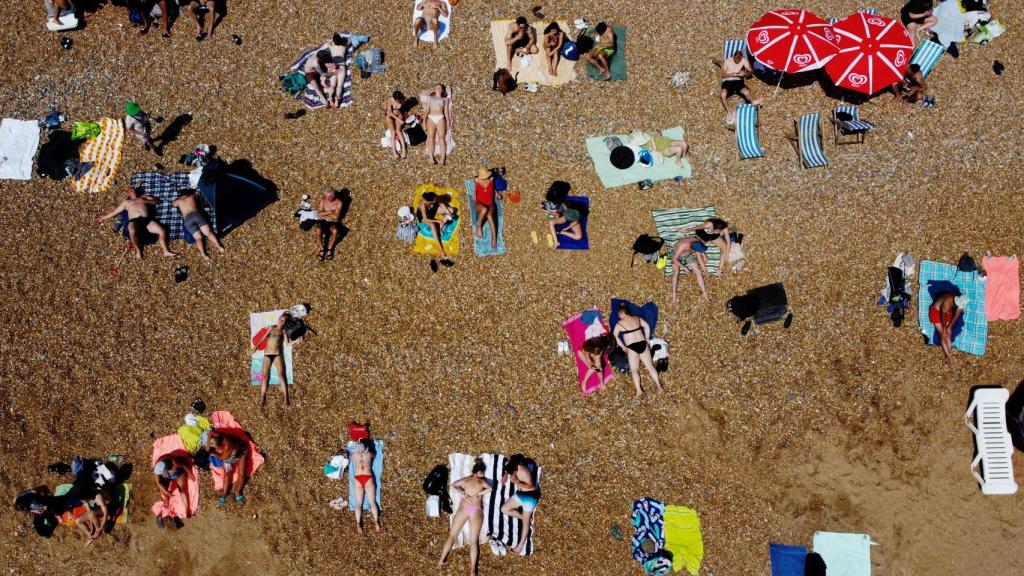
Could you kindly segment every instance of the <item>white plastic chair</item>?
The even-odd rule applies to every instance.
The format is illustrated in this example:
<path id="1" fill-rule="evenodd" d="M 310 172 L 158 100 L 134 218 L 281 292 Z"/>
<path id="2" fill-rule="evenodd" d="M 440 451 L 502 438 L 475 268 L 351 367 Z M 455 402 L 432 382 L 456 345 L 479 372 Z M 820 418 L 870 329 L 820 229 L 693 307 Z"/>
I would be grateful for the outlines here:
<path id="1" fill-rule="evenodd" d="M 1005 495 L 1014 494 L 1017 490 L 1012 467 L 1012 456 L 1013 446 L 1006 422 L 1005 405 L 1009 397 L 1009 392 L 1004 388 L 980 388 L 975 391 L 972 400 L 964 416 L 965 423 L 975 436 L 977 455 L 971 465 L 971 472 L 981 485 L 982 493 L 988 495 Z M 978 426 L 976 426 L 969 420 L 973 411 Z M 981 473 L 977 472 L 980 463 Z"/>

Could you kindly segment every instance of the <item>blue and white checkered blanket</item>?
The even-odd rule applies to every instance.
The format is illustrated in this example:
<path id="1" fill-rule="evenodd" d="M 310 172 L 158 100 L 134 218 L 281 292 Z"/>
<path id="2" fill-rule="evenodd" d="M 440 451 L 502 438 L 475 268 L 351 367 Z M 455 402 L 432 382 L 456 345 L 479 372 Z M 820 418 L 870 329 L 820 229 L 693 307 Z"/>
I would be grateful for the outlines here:
<path id="1" fill-rule="evenodd" d="M 970 300 L 961 317 L 953 327 L 953 347 L 962 351 L 979 356 L 984 355 L 987 343 L 987 321 L 985 311 L 985 283 L 977 272 L 958 272 L 954 265 L 930 261 L 922 261 L 920 266 L 919 281 L 918 318 L 921 331 L 930 345 L 938 345 L 938 336 L 928 316 L 933 297 L 938 293 L 957 289 Z"/>
<path id="2" fill-rule="evenodd" d="M 180 211 L 171 204 L 179 197 L 182 190 L 190 189 L 189 174 L 184 172 L 169 174 L 154 172 L 134 174 L 131 179 L 131 187 L 141 187 L 144 194 L 148 194 L 157 198 L 159 202 L 155 207 L 155 219 L 166 228 L 169 240 L 184 239 L 183 218 Z M 204 203 L 204 211 L 208 217 L 213 230 L 217 231 L 216 214 Z"/>

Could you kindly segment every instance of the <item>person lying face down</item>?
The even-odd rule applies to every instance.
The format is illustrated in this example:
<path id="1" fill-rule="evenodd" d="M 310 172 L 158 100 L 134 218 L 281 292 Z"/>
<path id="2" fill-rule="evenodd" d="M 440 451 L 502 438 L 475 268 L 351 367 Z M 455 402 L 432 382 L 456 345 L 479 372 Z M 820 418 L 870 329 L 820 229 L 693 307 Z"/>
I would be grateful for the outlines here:
<path id="1" fill-rule="evenodd" d="M 355 483 L 354 487 L 355 497 L 355 529 L 358 534 L 363 535 L 362 516 L 364 501 L 369 503 L 370 510 L 374 523 L 374 531 L 379 534 L 381 530 L 379 511 L 376 500 L 377 484 L 372 469 L 372 464 L 376 454 L 376 449 L 373 439 L 365 438 L 357 442 L 352 449 L 352 455 L 350 464 L 353 468 Z"/>

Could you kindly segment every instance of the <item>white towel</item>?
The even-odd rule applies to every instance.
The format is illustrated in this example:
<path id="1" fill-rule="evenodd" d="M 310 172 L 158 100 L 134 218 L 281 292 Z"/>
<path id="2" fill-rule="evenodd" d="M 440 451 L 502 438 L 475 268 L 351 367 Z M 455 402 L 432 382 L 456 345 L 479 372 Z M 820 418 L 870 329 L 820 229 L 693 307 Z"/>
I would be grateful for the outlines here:
<path id="1" fill-rule="evenodd" d="M 931 29 L 937 36 L 939 42 L 943 47 L 947 47 L 952 43 L 960 43 L 964 41 L 964 17 L 959 8 L 959 3 L 953 0 L 945 0 L 935 7 L 932 14 L 939 20 Z"/>
<path id="2" fill-rule="evenodd" d="M 33 161 L 40 140 L 40 130 L 37 122 L 5 118 L 0 123 L 0 179 L 31 180 Z"/>
<path id="3" fill-rule="evenodd" d="M 452 11 L 452 5 L 446 0 L 442 2 L 447 6 L 448 12 L 448 16 L 439 13 L 438 22 L 439 33 L 438 42 L 448 37 L 450 30 L 450 18 Z M 434 42 L 434 31 L 422 30 L 419 34 L 419 40 L 426 42 Z M 414 10 L 412 18 L 413 23 L 422 16 L 422 10 L 416 8 L 421 0 L 414 0 Z"/>

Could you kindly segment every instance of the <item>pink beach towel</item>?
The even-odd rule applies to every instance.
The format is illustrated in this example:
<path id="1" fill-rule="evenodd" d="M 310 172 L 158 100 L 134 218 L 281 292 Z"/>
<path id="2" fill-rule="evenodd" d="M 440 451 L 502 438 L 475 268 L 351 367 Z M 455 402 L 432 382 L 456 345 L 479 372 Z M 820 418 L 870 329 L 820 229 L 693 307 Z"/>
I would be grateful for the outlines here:
<path id="1" fill-rule="evenodd" d="M 251 478 L 264 462 L 265 458 L 259 451 L 256 445 L 242 427 L 237 422 L 229 411 L 218 411 L 211 414 L 211 421 L 214 428 L 220 432 L 233 436 L 238 439 L 248 443 L 249 457 L 245 473 L 245 478 Z M 211 466 L 210 470 L 215 489 L 220 492 L 223 488 L 226 476 L 225 469 Z"/>
<path id="2" fill-rule="evenodd" d="M 164 498 L 154 503 L 151 509 L 155 516 L 170 517 L 186 519 L 194 516 L 198 510 L 199 504 L 199 490 L 198 467 L 193 463 L 187 479 L 187 492 L 188 509 L 183 509 L 181 501 L 175 492 L 179 489 L 173 483 L 170 488 L 171 498 Z M 178 434 L 172 434 L 158 439 L 154 442 L 151 460 L 151 467 L 155 465 L 160 459 L 171 455 L 192 459 Z"/>
<path id="3" fill-rule="evenodd" d="M 1020 318 L 1020 286 L 1019 259 L 1015 256 L 986 257 L 982 258 L 982 264 L 987 276 L 985 287 L 985 303 L 986 319 L 990 322 L 996 320 L 1012 320 Z"/>
<path id="4" fill-rule="evenodd" d="M 600 381 L 592 375 L 588 381 L 584 383 L 583 378 L 587 371 L 587 367 L 576 353 L 585 340 L 586 327 L 581 318 L 584 313 L 580 313 L 563 322 L 563 326 L 568 336 L 572 354 L 577 366 L 580 383 L 580 391 L 582 395 L 587 396 L 600 389 L 614 376 L 607 355 L 603 359 L 604 369 Z M 609 328 L 598 308 L 594 308 L 607 332 Z"/>

